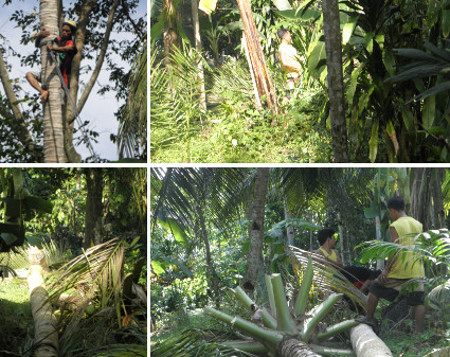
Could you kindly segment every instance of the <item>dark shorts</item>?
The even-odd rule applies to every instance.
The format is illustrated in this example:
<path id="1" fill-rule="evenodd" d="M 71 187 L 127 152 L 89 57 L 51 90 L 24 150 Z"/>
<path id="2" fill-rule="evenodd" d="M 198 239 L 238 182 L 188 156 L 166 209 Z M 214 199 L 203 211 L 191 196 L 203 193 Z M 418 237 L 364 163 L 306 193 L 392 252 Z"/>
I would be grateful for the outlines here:
<path id="1" fill-rule="evenodd" d="M 395 300 L 399 294 L 399 291 L 393 288 L 386 287 L 378 283 L 378 281 L 373 281 L 369 288 L 369 292 L 373 294 L 379 298 L 385 299 L 391 302 Z M 412 306 L 423 305 L 424 303 L 424 298 L 425 294 L 424 291 L 416 291 L 412 292 L 406 292 L 406 301 L 408 305 Z"/>

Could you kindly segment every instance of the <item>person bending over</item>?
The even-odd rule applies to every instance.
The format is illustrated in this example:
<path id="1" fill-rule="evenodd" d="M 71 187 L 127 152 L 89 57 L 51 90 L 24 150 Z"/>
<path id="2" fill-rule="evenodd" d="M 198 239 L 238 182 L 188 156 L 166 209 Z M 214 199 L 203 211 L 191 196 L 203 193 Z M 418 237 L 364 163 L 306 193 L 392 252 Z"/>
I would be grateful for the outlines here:
<path id="1" fill-rule="evenodd" d="M 419 258 L 414 256 L 412 252 L 408 252 L 405 257 L 397 255 L 388 261 L 383 271 L 374 282 L 370 285 L 368 303 L 366 317 L 360 321 L 371 325 L 375 322 L 374 318 L 374 314 L 380 298 L 393 302 L 399 294 L 401 290 L 406 292 L 407 304 L 414 307 L 416 333 L 421 333 L 423 329 L 425 318 L 424 293 L 424 288 L 423 279 L 425 275 L 423 262 Z M 407 247 L 413 246 L 415 236 L 423 231 L 422 223 L 407 215 L 405 211 L 405 202 L 400 196 L 395 196 L 387 202 L 388 211 L 393 221 L 390 226 L 391 242 Z"/>

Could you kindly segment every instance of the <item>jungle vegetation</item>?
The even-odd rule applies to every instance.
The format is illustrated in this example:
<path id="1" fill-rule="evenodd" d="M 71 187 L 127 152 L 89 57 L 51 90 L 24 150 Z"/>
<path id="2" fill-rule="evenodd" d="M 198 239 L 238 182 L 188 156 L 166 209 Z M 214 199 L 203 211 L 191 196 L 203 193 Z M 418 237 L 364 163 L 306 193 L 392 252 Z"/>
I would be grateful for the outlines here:
<path id="1" fill-rule="evenodd" d="M 390 242 L 388 226 L 391 222 L 386 207 L 387 200 L 395 194 L 402 195 L 407 205 L 407 213 L 423 223 L 425 233 L 417 240 L 413 249 L 426 263 L 426 328 L 423 334 L 413 336 L 413 320 L 406 309 L 406 316 L 397 305 L 381 302 L 375 315 L 379 322 L 377 337 L 395 357 L 424 356 L 428 353 L 446 348 L 450 345 L 449 304 L 449 251 L 450 170 L 441 168 L 190 168 L 168 167 L 151 170 L 151 350 L 154 356 L 182 355 L 187 356 L 294 356 L 275 348 L 292 342 L 294 351 L 299 349 L 299 335 L 308 356 L 325 355 L 352 355 L 358 347 L 351 344 L 355 339 L 355 318 L 359 314 L 351 309 L 348 299 L 342 299 L 341 293 L 351 296 L 343 280 L 319 263 L 308 269 L 308 252 L 318 248 L 316 231 L 327 226 L 339 233 L 338 246 L 344 265 L 357 265 L 375 268 L 400 248 Z"/>
<path id="2" fill-rule="evenodd" d="M 238 1 L 218 0 L 216 10 L 208 15 L 198 9 L 197 1 L 156 0 L 151 3 L 151 124 L 152 135 L 151 152 L 153 162 L 212 162 L 256 162 L 279 163 L 338 162 L 448 162 L 450 145 L 449 54 L 450 12 L 447 0 L 412 0 L 340 1 L 329 17 L 324 17 L 325 5 L 333 5 L 333 1 L 250 0 L 252 15 L 244 14 L 238 8 Z M 241 40 L 243 32 L 242 16 L 253 17 L 266 65 L 276 96 L 275 111 L 265 104 L 267 97 L 262 96 L 259 106 L 252 81 L 252 76 Z M 279 39 L 277 33 L 282 28 L 290 29 L 295 49 L 306 59 L 300 79 L 293 93 L 288 91 L 278 56 Z M 340 82 L 342 118 L 339 122 L 333 116 L 335 104 L 329 96 L 328 70 L 336 62 L 327 55 L 327 40 L 336 38 L 339 49 L 342 77 L 333 80 Z M 327 35 L 327 26 L 330 19 L 340 22 L 340 30 Z M 334 132 L 336 125 L 341 130 L 339 136 Z"/>
<path id="3" fill-rule="evenodd" d="M 147 356 L 147 173 L 145 169 L 91 168 L 1 168 L 0 173 L 1 192 L 0 205 L 0 322 L 3 328 L 0 334 L 0 356 Z"/>

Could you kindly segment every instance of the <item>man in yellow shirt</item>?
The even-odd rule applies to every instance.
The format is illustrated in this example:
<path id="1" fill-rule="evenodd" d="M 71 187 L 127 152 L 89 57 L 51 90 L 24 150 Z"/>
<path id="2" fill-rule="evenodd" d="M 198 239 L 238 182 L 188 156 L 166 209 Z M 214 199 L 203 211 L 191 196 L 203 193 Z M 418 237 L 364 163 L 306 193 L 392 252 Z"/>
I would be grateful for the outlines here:
<path id="1" fill-rule="evenodd" d="M 335 268 L 342 268 L 342 264 L 341 259 L 339 253 L 336 249 L 336 241 L 334 237 L 335 231 L 329 228 L 325 228 L 318 232 L 318 240 L 320 245 L 319 249 L 314 252 L 321 255 L 322 255 L 328 263 L 332 263 Z"/>
<path id="2" fill-rule="evenodd" d="M 370 324 L 374 322 L 374 314 L 380 297 L 393 302 L 402 289 L 406 289 L 407 304 L 414 307 L 415 323 L 416 333 L 422 333 L 425 318 L 424 295 L 424 287 L 421 279 L 425 277 L 424 267 L 423 262 L 413 256 L 412 252 L 408 252 L 406 257 L 395 256 L 387 262 L 384 270 L 377 279 L 370 285 L 366 319 L 362 321 Z M 405 202 L 400 196 L 395 196 L 387 202 L 388 211 L 393 221 L 390 226 L 390 230 L 391 242 L 399 244 L 408 247 L 413 246 L 415 236 L 423 231 L 422 224 L 413 218 L 406 215 L 405 210 Z"/>
<path id="3" fill-rule="evenodd" d="M 283 71 L 287 72 L 288 81 L 288 85 L 290 89 L 295 89 L 295 82 L 299 79 L 299 75 L 302 69 L 300 62 L 304 62 L 303 57 L 299 56 L 297 51 L 292 45 L 292 38 L 289 30 L 281 29 L 278 34 L 281 39 L 281 44 L 279 48 L 279 56 L 281 64 Z"/>

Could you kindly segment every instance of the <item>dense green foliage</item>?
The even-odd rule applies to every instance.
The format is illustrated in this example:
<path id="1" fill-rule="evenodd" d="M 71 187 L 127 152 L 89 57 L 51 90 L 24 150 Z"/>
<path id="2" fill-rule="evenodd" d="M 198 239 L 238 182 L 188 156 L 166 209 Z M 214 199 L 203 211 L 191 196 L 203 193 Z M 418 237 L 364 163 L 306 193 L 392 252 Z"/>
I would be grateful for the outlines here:
<path id="1" fill-rule="evenodd" d="M 9 310 L 3 315 L 2 325 L 12 327 L 2 332 L 0 354 L 32 356 L 33 322 L 29 309 L 29 292 L 25 281 L 14 279 L 15 274 L 25 280 L 28 267 L 28 248 L 33 245 L 43 249 L 50 272 L 46 277 L 46 284 L 55 313 L 59 331 L 61 356 L 123 356 L 132 355 L 145 356 L 147 348 L 146 316 L 147 254 L 147 175 L 145 169 L 132 168 L 126 169 L 81 168 L 53 169 L 4 169 L 0 171 L 3 198 L 10 193 L 8 176 L 13 173 L 23 178 L 23 188 L 35 202 L 39 199 L 50 204 L 51 209 L 23 214 L 24 244 L 9 247 L 10 252 L 0 254 L 0 270 L 2 277 L 0 283 L 0 311 Z M 95 229 L 101 226 L 100 237 L 95 239 L 96 245 L 92 246 L 85 239 L 86 230 L 92 229 L 87 220 L 88 210 L 92 199 L 101 201 L 100 211 L 101 221 L 97 223 Z M 93 192 L 87 182 L 87 177 L 94 169 L 103 183 L 102 190 Z M 9 201 L 2 199 L 0 214 L 1 220 L 10 218 Z M 0 240 L 7 239 L 2 233 Z M 18 187 L 16 178 L 14 189 Z M 15 288 L 18 292 L 14 297 Z"/>
<path id="2" fill-rule="evenodd" d="M 189 343 L 198 348 L 188 353 L 214 350 L 217 346 L 206 343 L 239 338 L 230 326 L 219 325 L 201 312 L 202 307 L 217 305 L 213 280 L 219 284 L 219 308 L 231 316 L 237 315 L 250 320 L 252 314 L 243 310 L 229 289 L 241 285 L 248 265 L 247 256 L 250 248 L 249 227 L 252 223 L 247 215 L 254 189 L 255 168 L 169 168 L 151 170 L 151 182 L 153 211 L 151 237 L 151 307 L 154 350 L 162 351 Z M 288 228 L 293 228 L 293 245 L 307 251 L 318 248 L 316 229 L 329 226 L 339 232 L 338 248 L 345 256 L 344 241 L 349 245 L 349 264 L 376 267 L 376 260 L 397 247 L 389 243 L 388 229 L 389 217 L 386 207 L 387 200 L 397 192 L 408 198 L 407 203 L 417 195 L 417 169 L 405 168 L 271 168 L 265 210 L 263 249 L 263 269 L 266 274 L 281 272 L 289 299 L 293 299 L 298 285 L 287 247 L 290 237 Z M 418 347 L 425 352 L 449 343 L 448 329 L 444 316 L 448 313 L 445 302 L 448 297 L 448 236 L 431 231 L 423 235 L 423 245 L 417 247 L 427 261 L 427 283 L 428 331 L 414 340 L 415 347 L 410 349 L 405 356 L 413 356 Z M 380 335 L 390 347 L 396 357 L 400 355 L 399 341 L 412 331 L 412 321 L 407 319 L 395 325 L 386 325 Z M 330 325 L 355 316 L 343 303 L 323 322 Z M 439 191 L 443 197 L 446 222 L 448 227 L 448 199 L 449 171 L 444 169 Z M 373 250 L 362 251 L 365 242 L 375 240 L 377 236 L 375 219 L 378 215 L 381 223 L 381 243 L 375 243 Z M 324 299 L 320 285 L 315 283 L 309 296 L 311 307 Z M 267 307 L 269 303 L 263 287 L 256 290 L 252 297 L 259 306 Z M 376 317 L 381 319 L 389 307 L 389 303 L 381 302 Z M 201 337 L 182 333 L 184 329 L 201 329 Z M 206 238 L 200 228 L 203 219 L 206 229 Z M 213 259 L 208 261 L 208 248 Z M 433 212 L 433 202 L 427 211 Z M 431 338 L 431 331 L 439 337 Z M 435 205 L 439 197 L 433 196 Z"/>
<path id="3" fill-rule="evenodd" d="M 174 54 L 169 65 L 163 63 L 162 19 L 157 6 L 153 6 L 152 39 L 153 58 L 150 65 L 154 72 L 151 79 L 152 111 L 152 158 L 156 162 L 333 162 L 326 78 L 327 70 L 321 6 L 312 1 L 295 4 L 285 1 L 252 0 L 251 4 L 264 55 L 277 93 L 281 114 L 273 119 L 269 110 L 256 108 L 250 73 L 240 42 L 242 27 L 236 3 L 220 0 L 218 10 L 208 17 L 199 13 L 203 52 L 193 50 L 193 28 L 183 23 L 178 28 L 183 42 L 180 51 Z M 445 38 L 449 33 L 448 2 L 439 0 L 419 1 L 401 0 L 386 0 L 368 1 L 363 0 L 355 2 L 340 1 L 340 17 L 342 34 L 344 85 L 350 162 L 448 162 L 450 128 L 448 122 L 450 105 L 448 76 L 449 62 L 449 45 Z M 283 27 L 290 29 L 297 52 L 307 59 L 296 91 L 288 100 L 277 52 L 280 41 L 276 32 Z M 199 82 L 203 71 L 206 90 L 207 109 L 200 107 Z M 175 2 L 190 17 L 190 9 L 181 2 Z M 197 65 L 203 62 L 203 70 Z"/>

